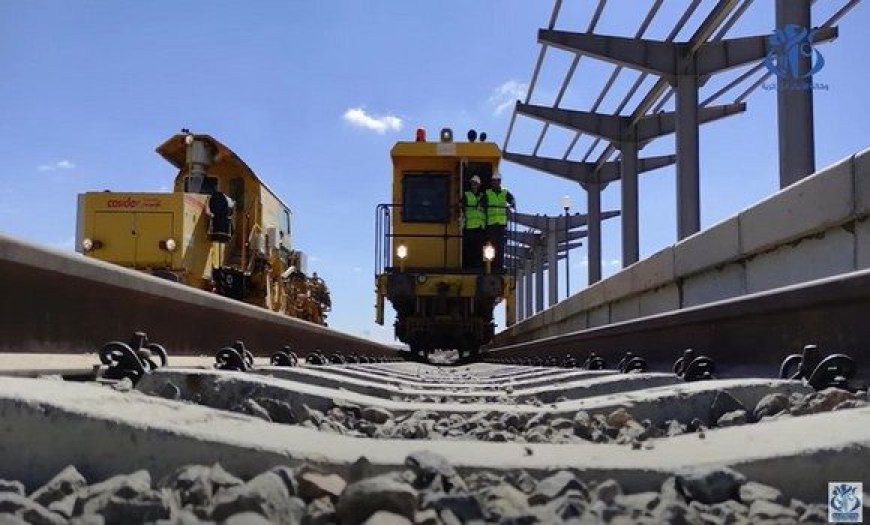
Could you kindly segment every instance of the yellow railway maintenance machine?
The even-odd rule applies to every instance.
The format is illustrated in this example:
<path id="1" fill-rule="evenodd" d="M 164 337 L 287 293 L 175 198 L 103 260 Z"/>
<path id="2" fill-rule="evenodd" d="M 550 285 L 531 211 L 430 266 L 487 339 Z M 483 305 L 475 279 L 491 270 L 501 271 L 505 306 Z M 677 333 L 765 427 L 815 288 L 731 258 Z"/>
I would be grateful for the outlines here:
<path id="1" fill-rule="evenodd" d="M 322 279 L 305 275 L 305 255 L 291 248 L 291 211 L 235 153 L 209 135 L 195 134 L 182 130 L 157 148 L 157 152 L 178 170 L 172 193 L 145 193 L 91 192 L 78 195 L 77 250 L 88 256 L 117 264 L 323 325 L 330 306 L 329 293 Z"/>
<path id="2" fill-rule="evenodd" d="M 393 168 L 392 187 L 392 203 L 378 205 L 376 215 L 376 322 L 384 324 L 385 299 L 389 300 L 396 312 L 395 336 L 410 346 L 413 356 L 423 358 L 435 349 L 456 349 L 463 358 L 477 354 L 481 346 L 491 341 L 494 334 L 493 310 L 500 301 L 506 300 L 506 325 L 515 323 L 513 300 L 515 278 L 508 273 L 490 271 L 494 251 L 488 246 L 481 246 L 480 263 L 468 268 L 462 267 L 462 196 L 472 176 L 479 176 L 485 189 L 496 172 L 502 154 L 496 144 L 485 141 L 485 133 L 478 142 L 476 131 L 468 131 L 468 142 L 454 142 L 452 130 L 444 128 L 438 142 L 426 141 L 425 130 L 418 128 L 415 142 L 398 142 L 391 151 Z"/>

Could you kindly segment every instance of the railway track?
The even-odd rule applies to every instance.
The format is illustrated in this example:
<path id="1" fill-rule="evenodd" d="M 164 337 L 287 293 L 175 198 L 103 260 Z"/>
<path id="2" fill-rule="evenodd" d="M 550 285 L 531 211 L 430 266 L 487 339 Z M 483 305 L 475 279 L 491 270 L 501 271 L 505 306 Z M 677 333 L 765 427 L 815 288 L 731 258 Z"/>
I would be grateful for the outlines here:
<path id="1" fill-rule="evenodd" d="M 229 371 L 207 365 L 176 367 L 170 355 L 169 365 L 131 376 L 104 366 L 90 381 L 62 381 L 55 375 L 39 378 L 39 367 L 0 377 L 0 499 L 0 512 L 41 523 L 96 523 L 100 514 L 106 522 L 222 523 L 466 523 L 470 522 L 549 523 L 574 520 L 583 523 L 761 523 L 826 522 L 828 481 L 864 481 L 870 469 L 870 413 L 865 386 L 816 389 L 801 380 L 737 378 L 688 381 L 672 373 L 487 363 L 442 367 L 407 362 L 326 364 L 330 359 L 307 358 L 292 366 L 270 366 L 262 358 Z M 234 367 L 225 355 L 219 365 Z"/>
<path id="2" fill-rule="evenodd" d="M 398 360 L 396 349 L 109 265 L 0 237 L 0 273 L 7 280 L 0 306 L 0 430 L 0 521 L 50 523 L 220 522 L 351 523 L 546 523 L 575 520 L 584 523 L 760 523 L 825 522 L 828 481 L 862 482 L 870 470 L 870 423 L 861 322 L 869 307 L 865 272 L 587 331 L 497 348 L 481 357 L 488 361 L 442 367 Z M 143 330 L 171 351 L 167 361 L 143 333 L 128 339 L 132 330 Z M 810 348 L 779 363 L 803 341 L 818 341 L 823 349 Z M 826 354 L 846 348 L 858 360 Z M 102 346 L 100 354 L 84 354 L 115 338 L 123 342 Z M 688 345 L 699 349 L 694 354 L 673 355 Z M 617 361 L 626 347 L 640 354 Z"/>
<path id="3" fill-rule="evenodd" d="M 564 311 L 570 300 L 529 321 L 540 327 L 546 327 L 553 334 L 542 334 L 540 330 L 526 330 L 515 334 L 509 329 L 498 334 L 486 358 L 530 362 L 543 358 L 561 360 L 569 356 L 580 362 L 593 352 L 614 363 L 628 350 L 644 356 L 651 366 L 664 369 L 673 364 L 675 350 L 693 348 L 728 368 L 730 374 L 775 376 L 785 356 L 797 353 L 807 344 L 815 344 L 825 353 L 844 353 L 854 357 L 857 375 L 870 380 L 870 354 L 865 341 L 870 340 L 870 325 L 864 321 L 870 316 L 870 270 L 861 270 L 780 288 L 583 330 L 570 329 L 568 317 L 560 318 L 557 311 Z"/>

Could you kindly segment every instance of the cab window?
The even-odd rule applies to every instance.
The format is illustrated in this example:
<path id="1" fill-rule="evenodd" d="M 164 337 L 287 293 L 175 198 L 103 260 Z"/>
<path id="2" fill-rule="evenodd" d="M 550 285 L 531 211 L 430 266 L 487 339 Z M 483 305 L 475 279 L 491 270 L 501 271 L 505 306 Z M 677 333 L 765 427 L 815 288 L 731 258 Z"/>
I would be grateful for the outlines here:
<path id="1" fill-rule="evenodd" d="M 237 212 L 238 211 L 245 211 L 245 185 L 243 177 L 235 177 L 229 180 L 229 189 L 228 194 L 235 202 Z"/>
<path id="2" fill-rule="evenodd" d="M 215 177 L 202 177 L 188 176 L 184 178 L 184 193 L 196 193 L 200 194 L 211 195 L 217 191 L 218 187 L 218 179 Z"/>
<path id="3" fill-rule="evenodd" d="M 450 218 L 449 202 L 450 178 L 448 173 L 428 173 L 404 173 L 402 192 L 403 197 L 402 218 L 403 222 L 434 223 L 448 223 Z"/>

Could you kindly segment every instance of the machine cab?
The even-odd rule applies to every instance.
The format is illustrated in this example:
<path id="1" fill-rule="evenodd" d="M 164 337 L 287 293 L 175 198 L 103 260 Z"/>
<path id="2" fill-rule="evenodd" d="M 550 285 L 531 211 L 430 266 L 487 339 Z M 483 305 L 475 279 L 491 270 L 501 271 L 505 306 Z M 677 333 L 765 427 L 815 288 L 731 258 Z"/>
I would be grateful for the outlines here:
<path id="1" fill-rule="evenodd" d="M 383 230 L 382 268 L 435 269 L 454 272 L 479 271 L 481 264 L 471 268 L 463 264 L 463 194 L 470 186 L 471 177 L 477 176 L 482 182 L 482 188 L 488 187 L 493 174 L 497 172 L 501 154 L 499 147 L 492 142 L 454 142 L 451 130 L 444 128 L 438 142 L 426 141 L 424 130 L 419 130 L 415 142 L 398 142 L 391 151 L 393 170 L 392 202 L 380 206 L 379 229 Z"/>

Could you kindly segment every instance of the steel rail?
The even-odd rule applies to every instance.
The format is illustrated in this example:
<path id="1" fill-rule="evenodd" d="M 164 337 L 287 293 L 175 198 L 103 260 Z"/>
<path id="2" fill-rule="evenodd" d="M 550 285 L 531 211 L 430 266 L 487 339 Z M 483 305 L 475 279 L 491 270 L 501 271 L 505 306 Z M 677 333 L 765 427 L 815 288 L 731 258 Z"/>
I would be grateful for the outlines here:
<path id="1" fill-rule="evenodd" d="M 511 342 L 509 331 L 501 333 L 485 355 L 496 358 L 570 356 L 585 357 L 591 350 L 610 359 L 628 350 L 653 362 L 669 362 L 677 352 L 691 348 L 721 363 L 739 363 L 749 366 L 769 366 L 775 369 L 786 355 L 799 352 L 803 345 L 816 343 L 824 352 L 842 352 L 850 354 L 867 373 L 870 363 L 870 354 L 866 342 L 870 336 L 870 325 L 866 321 L 870 313 L 870 269 L 845 274 L 626 321 L 526 342 Z"/>
<path id="2" fill-rule="evenodd" d="M 0 377 L 38 378 L 45 376 L 58 376 L 69 381 L 94 381 L 99 377 L 100 367 L 98 364 L 90 368 L 81 367 L 59 368 L 33 368 L 11 369 L 0 369 Z"/>
<path id="3" fill-rule="evenodd" d="M 209 355 L 241 338 L 255 355 L 270 355 L 288 344 L 301 357 L 319 349 L 372 356 L 395 356 L 397 348 L 273 312 L 269 310 L 76 254 L 43 248 L 0 234 L 0 274 L 4 283 L 0 299 L 0 352 L 19 353 L 79 353 L 95 351 L 109 341 L 125 341 L 136 331 L 146 332 L 150 340 L 164 346 L 171 355 Z"/>

